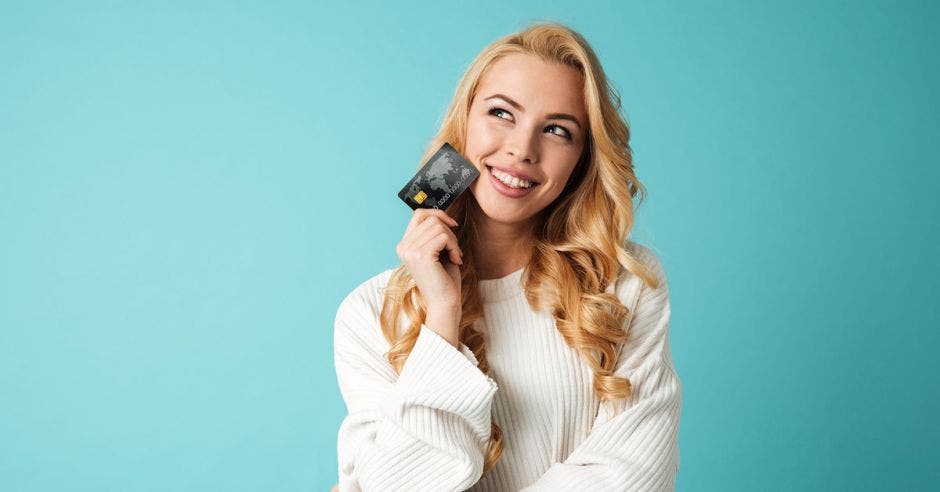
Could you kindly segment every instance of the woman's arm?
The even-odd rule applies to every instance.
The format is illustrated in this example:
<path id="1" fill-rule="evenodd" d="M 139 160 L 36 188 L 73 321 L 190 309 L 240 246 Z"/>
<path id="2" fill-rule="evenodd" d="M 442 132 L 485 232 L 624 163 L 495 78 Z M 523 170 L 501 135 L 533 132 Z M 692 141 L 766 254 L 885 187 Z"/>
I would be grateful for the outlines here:
<path id="1" fill-rule="evenodd" d="M 342 302 L 335 318 L 334 356 L 339 386 L 349 412 L 341 424 L 338 435 L 339 491 L 432 490 L 436 491 L 463 490 L 473 485 L 482 475 L 483 454 L 490 435 L 491 424 L 490 415 L 492 399 L 497 389 L 496 383 L 479 369 L 471 352 L 463 345 L 460 350 L 423 324 L 418 339 L 398 376 L 385 357 L 388 346 L 381 334 L 376 314 L 355 291 Z"/>
<path id="2" fill-rule="evenodd" d="M 614 372 L 618 376 L 628 377 L 633 385 L 633 392 L 630 398 L 619 406 L 601 405 L 590 435 L 561 463 L 555 463 L 536 482 L 525 488 L 524 492 L 568 490 L 615 491 L 648 491 L 673 490 L 679 464 L 678 435 L 681 406 L 681 389 L 679 379 L 673 367 L 668 339 L 670 308 L 666 277 L 658 258 L 645 247 L 641 247 L 639 255 L 653 270 L 659 279 L 659 287 L 653 291 L 643 284 L 630 324 L 629 336 Z"/>

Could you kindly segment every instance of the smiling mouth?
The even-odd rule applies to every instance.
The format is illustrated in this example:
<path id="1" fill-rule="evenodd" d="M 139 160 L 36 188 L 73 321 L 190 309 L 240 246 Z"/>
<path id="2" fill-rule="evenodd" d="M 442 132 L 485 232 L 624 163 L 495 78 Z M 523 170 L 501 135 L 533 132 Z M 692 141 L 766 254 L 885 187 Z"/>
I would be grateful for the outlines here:
<path id="1" fill-rule="evenodd" d="M 492 176 L 508 187 L 514 189 L 530 189 L 539 185 L 540 183 L 533 181 L 529 181 L 517 178 L 497 169 L 493 169 L 492 166 L 486 165 L 485 166 Z"/>

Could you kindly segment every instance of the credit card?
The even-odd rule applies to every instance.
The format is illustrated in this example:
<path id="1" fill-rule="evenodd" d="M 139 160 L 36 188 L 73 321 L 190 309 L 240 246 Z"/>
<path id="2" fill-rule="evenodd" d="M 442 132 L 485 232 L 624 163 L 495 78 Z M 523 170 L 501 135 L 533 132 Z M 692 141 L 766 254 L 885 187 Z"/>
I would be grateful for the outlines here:
<path id="1" fill-rule="evenodd" d="M 444 143 L 441 147 L 417 172 L 405 185 L 398 194 L 399 198 L 413 209 L 428 208 L 446 210 L 469 186 L 480 174 L 476 167 L 465 158 L 448 143 Z"/>

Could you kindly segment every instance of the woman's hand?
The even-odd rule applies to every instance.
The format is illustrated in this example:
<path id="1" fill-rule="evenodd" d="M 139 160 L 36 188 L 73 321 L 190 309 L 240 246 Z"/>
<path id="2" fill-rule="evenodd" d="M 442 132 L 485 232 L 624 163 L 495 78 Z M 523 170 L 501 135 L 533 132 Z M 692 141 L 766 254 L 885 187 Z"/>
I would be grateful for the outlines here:
<path id="1" fill-rule="evenodd" d="M 440 209 L 420 209 L 415 210 L 402 239 L 396 247 L 396 252 L 415 281 L 428 309 L 426 325 L 457 347 L 459 342 L 459 321 L 462 313 L 461 274 L 460 269 L 463 254 L 459 247 L 457 238 L 451 228 L 458 225 L 456 221 Z"/>

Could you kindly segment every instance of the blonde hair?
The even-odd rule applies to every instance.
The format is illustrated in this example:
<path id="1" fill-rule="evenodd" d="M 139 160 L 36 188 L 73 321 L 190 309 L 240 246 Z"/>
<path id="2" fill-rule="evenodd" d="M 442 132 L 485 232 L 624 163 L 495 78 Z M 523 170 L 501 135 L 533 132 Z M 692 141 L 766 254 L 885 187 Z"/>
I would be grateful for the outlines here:
<path id="1" fill-rule="evenodd" d="M 633 171 L 628 125 L 620 115 L 620 96 L 609 84 L 594 51 L 580 34 L 557 22 L 541 22 L 491 43 L 472 62 L 459 83 L 438 133 L 431 141 L 418 165 L 426 161 L 445 141 L 464 152 L 469 109 L 483 74 L 496 60 L 511 54 L 533 54 L 546 61 L 576 68 L 582 75 L 584 100 L 588 117 L 588 134 L 582 154 L 568 184 L 556 200 L 537 215 L 534 232 L 534 251 L 521 276 L 528 302 L 536 311 L 550 305 L 559 332 L 570 347 L 575 348 L 594 372 L 593 387 L 601 402 L 625 399 L 632 393 L 630 380 L 612 375 L 620 344 L 628 338 L 624 322 L 629 312 L 614 293 L 604 292 L 624 274 L 621 265 L 655 289 L 658 280 L 645 264 L 623 246 L 633 224 L 634 207 L 632 200 L 639 194 L 638 206 L 647 194 Z M 417 340 L 427 309 L 415 282 L 402 264 L 389 277 L 380 316 L 383 335 L 391 346 L 386 358 L 399 373 Z M 478 206 L 470 193 L 464 193 L 448 211 L 461 224 L 457 231 L 459 245 L 464 253 L 462 271 L 462 318 L 459 324 L 459 339 L 475 354 L 481 371 L 489 375 L 484 335 L 473 327 L 484 315 L 471 244 L 477 238 L 471 208 Z M 503 453 L 502 432 L 494 420 L 484 459 L 483 474 L 493 467 Z M 403 333 L 397 330 L 402 310 L 410 321 Z"/>

